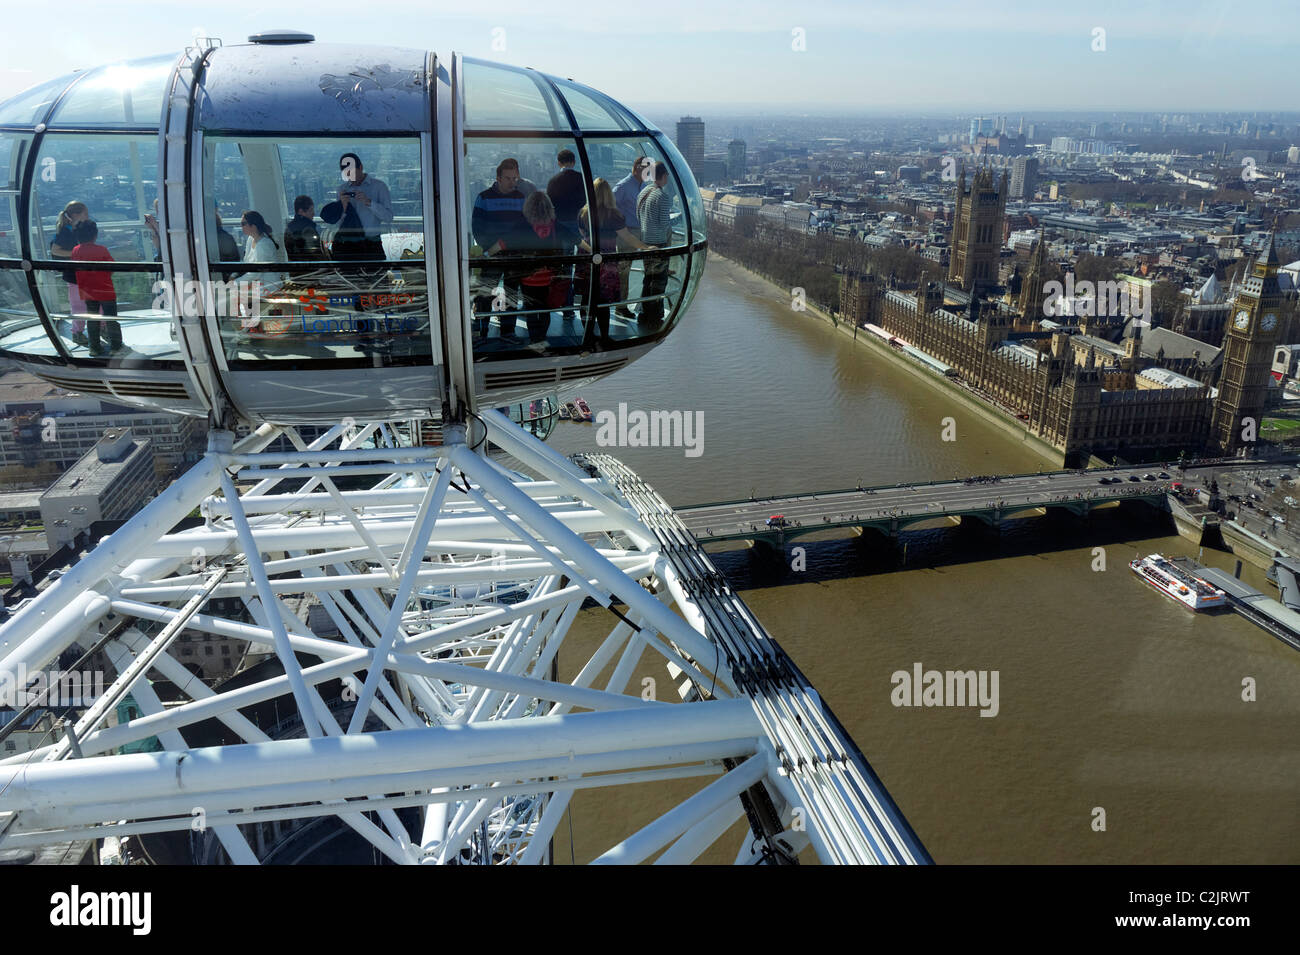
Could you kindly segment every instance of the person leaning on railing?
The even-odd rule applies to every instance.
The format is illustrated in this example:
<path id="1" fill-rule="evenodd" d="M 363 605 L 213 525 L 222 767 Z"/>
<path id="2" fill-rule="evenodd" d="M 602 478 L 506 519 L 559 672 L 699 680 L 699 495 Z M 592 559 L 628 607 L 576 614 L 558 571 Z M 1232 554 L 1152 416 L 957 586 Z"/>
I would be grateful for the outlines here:
<path id="1" fill-rule="evenodd" d="M 638 239 L 630 230 L 624 217 L 618 208 L 614 192 L 607 180 L 598 177 L 593 183 L 599 238 L 593 250 L 591 215 L 589 206 L 585 206 L 579 211 L 578 224 L 582 239 L 581 247 L 583 251 L 595 251 L 605 254 L 617 252 L 620 248 L 630 250 L 648 250 L 653 247 Z M 584 344 L 595 344 L 595 328 L 599 327 L 599 344 L 602 348 L 610 343 L 610 304 L 621 300 L 620 262 L 603 261 L 599 266 L 595 296 L 594 322 L 589 323 Z M 584 282 L 589 267 L 579 267 L 580 282 Z"/>
<path id="2" fill-rule="evenodd" d="M 642 239 L 648 246 L 661 247 L 668 244 L 671 236 L 671 198 L 667 192 L 669 174 L 666 164 L 658 161 L 655 165 L 654 182 L 643 190 L 638 199 L 637 210 L 642 232 Z M 653 328 L 662 323 L 664 312 L 664 294 L 667 287 L 669 272 L 669 261 L 665 258 L 648 258 L 644 263 L 643 295 L 645 299 L 641 312 L 641 321 Z"/>
<path id="3" fill-rule="evenodd" d="M 568 267 L 561 268 L 540 258 L 536 268 L 519 278 L 525 310 L 530 345 L 545 344 L 549 328 L 551 310 L 565 306 L 571 299 L 572 280 L 567 276 Z M 530 194 L 524 202 L 522 212 L 532 231 L 531 235 L 521 232 L 514 239 L 513 250 L 525 256 L 557 256 L 571 253 L 578 240 L 577 234 L 557 219 L 556 208 L 547 193 L 539 190 Z"/>

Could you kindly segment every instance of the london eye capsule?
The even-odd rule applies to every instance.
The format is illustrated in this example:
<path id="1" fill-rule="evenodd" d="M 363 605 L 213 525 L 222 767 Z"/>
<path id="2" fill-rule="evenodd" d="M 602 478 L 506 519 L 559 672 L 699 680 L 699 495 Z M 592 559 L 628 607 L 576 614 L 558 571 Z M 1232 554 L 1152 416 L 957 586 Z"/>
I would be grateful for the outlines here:
<path id="1" fill-rule="evenodd" d="M 640 116 L 593 89 L 528 69 L 411 49 L 317 43 L 306 33 L 258 34 L 239 46 L 200 40 L 184 52 L 89 69 L 35 87 L 0 105 L 0 352 L 53 384 L 134 404 L 230 422 L 287 424 L 450 416 L 537 398 L 612 373 L 657 345 L 674 328 L 691 301 L 704 266 L 706 241 L 703 205 L 689 168 L 668 139 Z"/>

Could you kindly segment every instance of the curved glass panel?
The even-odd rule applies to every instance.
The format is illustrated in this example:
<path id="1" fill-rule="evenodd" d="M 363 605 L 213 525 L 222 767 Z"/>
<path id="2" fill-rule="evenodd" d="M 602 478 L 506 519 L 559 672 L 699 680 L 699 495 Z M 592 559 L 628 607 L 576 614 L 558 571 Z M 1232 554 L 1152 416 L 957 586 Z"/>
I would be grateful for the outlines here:
<path id="1" fill-rule="evenodd" d="M 61 271 L 42 270 L 37 272 L 38 289 L 44 306 L 64 347 L 74 359 L 105 358 L 115 361 L 127 359 L 181 360 L 162 272 L 73 271 L 75 282 L 67 283 Z"/>
<path id="2" fill-rule="evenodd" d="M 511 263 L 506 260 L 471 270 L 472 335 L 475 361 L 529 358 L 559 352 L 602 351 L 657 338 L 668 329 L 687 278 L 687 255 L 652 251 L 640 258 L 630 253 L 616 253 L 573 265 L 541 262 Z"/>
<path id="3" fill-rule="evenodd" d="M 158 261 L 159 248 L 154 227 L 158 152 L 156 135 L 47 134 L 42 140 L 31 192 L 30 220 L 31 232 L 31 251 L 34 258 L 68 258 L 78 241 L 74 219 L 87 217 L 95 223 L 98 234 L 95 242 L 107 250 L 106 261 L 137 262 Z"/>
<path id="4" fill-rule="evenodd" d="M 411 49 L 345 44 L 308 43 L 281 46 L 256 44 L 222 47 L 211 54 L 197 108 L 197 127 L 210 131 L 246 131 L 301 132 L 309 136 L 324 131 L 335 133 L 419 132 L 427 130 L 430 116 L 425 52 Z"/>
<path id="5" fill-rule="evenodd" d="M 588 203 L 585 179 L 577 162 L 575 139 L 568 137 L 518 139 L 466 138 L 462 180 L 466 191 L 463 199 L 464 219 L 469 230 L 465 243 L 471 258 L 527 255 L 535 257 L 573 254 L 579 241 L 578 224 L 580 210 Z M 563 155 L 575 164 L 567 170 L 559 164 Z M 544 198 L 530 199 L 533 193 L 541 193 Z"/>
<path id="6" fill-rule="evenodd" d="M 215 220 L 207 223 L 209 262 L 244 261 L 249 254 L 249 234 L 241 228 L 244 212 L 255 211 L 269 227 L 274 261 L 295 262 L 420 259 L 425 256 L 420 141 L 391 138 L 359 138 L 211 137 L 205 140 L 205 206 L 219 217 L 224 236 L 215 228 Z"/>
<path id="7" fill-rule="evenodd" d="M 18 269 L 0 269 L 0 349 L 25 355 L 56 356 L 56 351 L 37 315 L 27 282 L 26 273 Z"/>
<path id="8" fill-rule="evenodd" d="M 32 136 L 23 134 L 19 135 L 0 133 L 0 259 L 17 259 L 21 257 L 18 209 L 20 193 L 20 181 Z"/>
<path id="9" fill-rule="evenodd" d="M 491 130 L 500 129 L 540 130 L 569 132 L 571 128 L 566 116 L 556 97 L 540 74 L 471 58 L 462 58 L 466 130 L 479 129 Z"/>
<path id="10" fill-rule="evenodd" d="M 228 363 L 234 368 L 253 367 L 269 358 L 292 365 L 326 361 L 363 362 L 377 367 L 431 360 L 430 304 L 426 287 L 420 141 L 402 138 L 208 137 L 205 141 L 204 205 L 220 217 L 220 231 L 213 220 L 206 224 L 211 284 L 201 302 L 203 314 L 215 316 Z M 261 231 L 250 211 L 266 226 Z"/>
<path id="11" fill-rule="evenodd" d="M 629 130 L 637 128 L 628 114 L 606 97 L 596 91 L 565 80 L 551 78 L 558 88 L 573 114 L 578 129 L 586 131 L 600 131 Z"/>
<path id="12" fill-rule="evenodd" d="M 430 305 L 423 263 L 411 267 L 366 268 L 356 265 L 328 265 L 304 274 L 277 274 L 271 282 L 272 272 L 232 274 L 227 281 L 212 280 L 208 310 L 216 316 L 226 358 L 232 368 L 263 368 L 267 359 L 279 361 L 278 369 L 326 361 L 362 361 L 373 367 L 431 361 Z"/>
<path id="13" fill-rule="evenodd" d="M 49 121 L 50 125 L 103 127 L 108 126 L 159 126 L 166 82 L 177 60 L 175 55 L 169 54 L 99 67 L 92 71 L 67 94 Z"/>
<path id="14" fill-rule="evenodd" d="M 557 347 L 575 349 L 587 339 L 589 310 L 583 303 L 583 291 L 575 282 L 573 266 L 528 264 L 503 259 L 470 271 L 471 331 L 476 362 L 485 358 L 536 357 Z"/>
<path id="15" fill-rule="evenodd" d="M 504 412 L 518 425 L 528 431 L 540 440 L 546 441 L 558 422 L 559 403 L 556 395 L 553 393 L 525 403 L 516 404 L 497 409 Z"/>
<path id="16" fill-rule="evenodd" d="M 694 243 L 706 238 L 706 227 L 703 202 L 698 186 L 687 162 L 669 139 L 661 134 L 657 139 L 669 157 L 669 162 L 680 178 L 680 185 L 685 194 L 685 199 L 689 207 L 692 233 L 691 240 Z M 683 222 L 679 227 L 685 227 Z"/>
<path id="17" fill-rule="evenodd" d="M 636 334 L 640 337 L 654 336 L 666 330 L 678 303 L 682 300 L 688 274 L 688 255 L 650 257 L 642 261 L 642 283 L 637 314 Z"/>
<path id="18" fill-rule="evenodd" d="M 679 313 L 690 307 L 698 290 L 706 263 L 707 251 L 703 249 L 692 253 L 690 266 L 691 270 L 685 294 L 679 307 Z"/>
<path id="19" fill-rule="evenodd" d="M 655 163 L 668 160 L 654 139 L 647 135 L 635 136 L 624 139 L 596 139 L 585 142 L 593 179 L 603 179 L 611 185 L 618 210 L 624 222 L 633 235 L 656 247 L 678 247 L 686 245 L 686 234 L 675 180 L 671 174 L 652 208 L 657 218 L 648 238 L 645 234 L 645 224 L 640 220 L 645 210 L 641 200 L 653 186 Z"/>
<path id="20" fill-rule="evenodd" d="M 32 126 L 44 121 L 50 108 L 58 97 L 80 74 L 75 73 L 59 77 L 37 85 L 0 104 L 0 124 Z"/>

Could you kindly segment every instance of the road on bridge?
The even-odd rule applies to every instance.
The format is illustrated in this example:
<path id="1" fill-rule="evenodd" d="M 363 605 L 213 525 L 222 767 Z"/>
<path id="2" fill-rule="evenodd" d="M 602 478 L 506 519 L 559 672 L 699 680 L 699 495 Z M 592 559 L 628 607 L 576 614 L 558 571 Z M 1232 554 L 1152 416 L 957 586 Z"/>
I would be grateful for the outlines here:
<path id="1" fill-rule="evenodd" d="M 1183 469 L 1157 465 L 1075 471 L 1062 471 L 925 484 L 909 484 L 697 505 L 675 509 L 681 519 L 698 541 L 744 539 L 775 534 L 765 521 L 778 513 L 788 522 L 784 532 L 790 536 L 821 529 L 887 523 L 896 518 L 909 524 L 927 516 L 941 517 L 999 510 L 1005 514 L 1036 507 L 1156 496 L 1168 491 L 1174 481 L 1198 486 L 1201 470 L 1221 474 L 1232 469 L 1258 469 L 1258 463 L 1226 464 L 1219 462 Z M 1102 477 L 1112 481 L 1102 485 Z"/>

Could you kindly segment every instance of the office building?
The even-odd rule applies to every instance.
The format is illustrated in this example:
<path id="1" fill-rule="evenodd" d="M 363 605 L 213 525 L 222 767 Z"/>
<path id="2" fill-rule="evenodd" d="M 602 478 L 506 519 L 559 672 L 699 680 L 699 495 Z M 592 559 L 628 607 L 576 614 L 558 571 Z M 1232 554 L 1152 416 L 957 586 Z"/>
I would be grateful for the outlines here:
<path id="1" fill-rule="evenodd" d="M 1021 156 L 1015 159 L 1012 166 L 1010 185 L 1010 197 L 1015 198 L 1023 198 L 1032 199 L 1035 194 L 1037 183 L 1039 162 L 1037 158 Z"/>
<path id="2" fill-rule="evenodd" d="M 676 146 L 694 173 L 704 158 L 705 124 L 700 117 L 684 116 L 677 122 L 676 131 Z"/>

